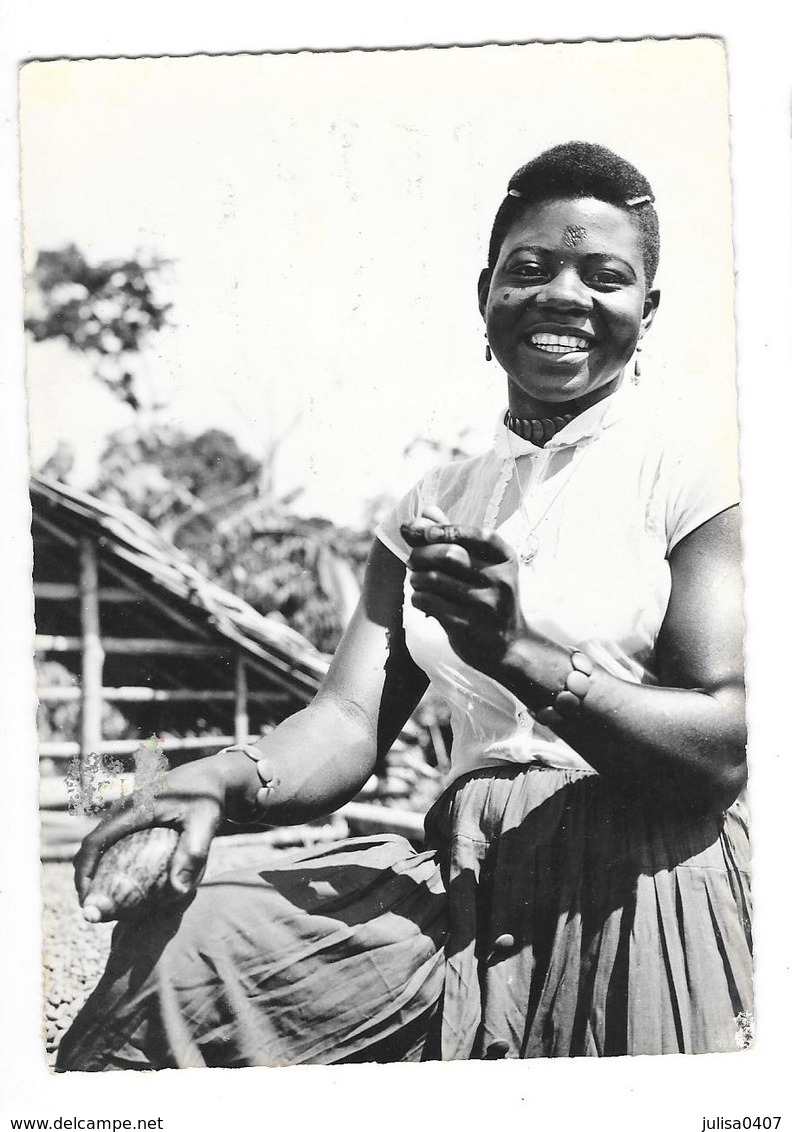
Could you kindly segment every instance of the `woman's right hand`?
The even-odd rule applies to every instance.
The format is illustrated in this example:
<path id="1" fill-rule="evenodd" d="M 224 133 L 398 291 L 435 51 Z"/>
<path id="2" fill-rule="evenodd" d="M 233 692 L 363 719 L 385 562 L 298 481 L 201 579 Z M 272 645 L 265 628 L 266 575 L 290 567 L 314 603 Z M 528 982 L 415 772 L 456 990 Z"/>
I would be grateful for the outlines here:
<path id="1" fill-rule="evenodd" d="M 174 900 L 185 899 L 193 892 L 202 877 L 211 843 L 223 816 L 246 810 L 246 802 L 260 786 L 254 765 L 244 753 L 237 750 L 225 752 L 176 768 L 161 775 L 150 790 L 133 794 L 112 806 L 102 821 L 85 839 L 75 858 L 75 884 L 82 905 L 89 894 L 97 867 L 104 852 L 117 841 L 134 832 L 159 826 L 174 829 L 180 834 L 170 865 L 168 883 Z M 102 897 L 100 910 L 102 920 L 115 919 L 118 910 L 108 898 Z"/>

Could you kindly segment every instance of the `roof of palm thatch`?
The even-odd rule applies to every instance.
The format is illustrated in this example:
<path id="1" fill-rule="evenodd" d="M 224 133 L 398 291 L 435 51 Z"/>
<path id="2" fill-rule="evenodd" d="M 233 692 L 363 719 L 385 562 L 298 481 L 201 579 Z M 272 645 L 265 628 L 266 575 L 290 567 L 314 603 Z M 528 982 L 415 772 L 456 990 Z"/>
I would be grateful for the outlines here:
<path id="1" fill-rule="evenodd" d="M 107 639 L 104 684 L 205 688 L 234 687 L 234 656 L 243 655 L 252 693 L 271 693 L 269 710 L 263 711 L 262 722 L 276 722 L 312 699 L 328 668 L 328 659 L 288 625 L 258 613 L 251 606 L 196 570 L 179 550 L 161 536 L 154 527 L 125 508 L 110 505 L 72 487 L 35 475 L 31 482 L 33 521 L 37 640 L 41 652 L 59 652 L 67 667 L 80 665 L 78 651 L 68 646 L 80 632 L 79 580 L 80 546 L 87 539 L 97 550 L 102 637 Z M 123 648 L 126 637 L 132 642 L 165 638 L 187 646 L 173 655 Z"/>

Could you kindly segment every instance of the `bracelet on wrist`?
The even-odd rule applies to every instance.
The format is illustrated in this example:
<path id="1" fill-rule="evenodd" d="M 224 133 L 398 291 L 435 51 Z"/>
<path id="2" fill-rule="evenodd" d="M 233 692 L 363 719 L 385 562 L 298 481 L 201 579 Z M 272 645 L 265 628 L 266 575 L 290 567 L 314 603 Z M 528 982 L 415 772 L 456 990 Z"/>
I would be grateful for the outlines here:
<path id="1" fill-rule="evenodd" d="M 569 657 L 571 668 L 567 675 L 564 686 L 554 697 L 552 703 L 537 711 L 536 716 L 537 721 L 548 726 L 573 718 L 579 714 L 582 703 L 590 689 L 593 664 L 587 655 L 578 650 L 574 650 Z"/>

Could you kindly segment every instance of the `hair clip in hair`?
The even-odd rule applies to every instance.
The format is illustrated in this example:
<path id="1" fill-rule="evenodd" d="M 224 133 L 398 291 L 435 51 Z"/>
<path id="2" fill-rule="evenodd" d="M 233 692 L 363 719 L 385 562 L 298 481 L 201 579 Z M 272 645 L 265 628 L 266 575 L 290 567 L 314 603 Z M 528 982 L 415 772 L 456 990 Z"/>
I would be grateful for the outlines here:
<path id="1" fill-rule="evenodd" d="M 523 194 L 518 190 L 509 187 L 507 195 L 513 197 L 517 198 L 521 198 Z"/>
<path id="2" fill-rule="evenodd" d="M 636 207 L 643 204 L 649 203 L 653 203 L 654 199 L 651 195 L 643 195 L 629 199 L 624 202 L 626 207 Z"/>

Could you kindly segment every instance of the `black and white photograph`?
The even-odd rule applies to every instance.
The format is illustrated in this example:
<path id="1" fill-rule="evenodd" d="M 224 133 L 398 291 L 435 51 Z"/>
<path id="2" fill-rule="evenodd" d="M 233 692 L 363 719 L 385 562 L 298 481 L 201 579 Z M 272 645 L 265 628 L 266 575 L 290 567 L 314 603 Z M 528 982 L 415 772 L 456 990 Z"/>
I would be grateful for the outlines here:
<path id="1" fill-rule="evenodd" d="M 750 602 L 750 489 L 744 517 L 743 385 L 734 298 L 740 283 L 728 44 L 707 35 L 246 53 L 31 59 L 19 69 L 19 152 L 35 747 L 40 1069 L 50 1087 L 100 1097 L 218 1089 L 253 1079 L 283 1095 L 286 1068 L 332 1067 L 334 1082 L 411 1080 L 497 1060 L 481 1072 L 530 1094 L 532 1080 L 566 1065 L 563 1092 L 599 1073 L 650 1074 L 655 1091 L 676 1074 L 748 1075 L 762 1047 L 761 921 L 755 937 L 751 895 L 768 855 L 755 828 Z M 732 1127 L 716 1095 L 690 1112 L 690 1128 Z"/>

